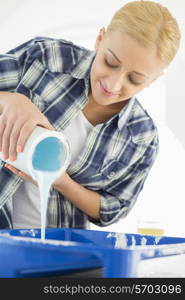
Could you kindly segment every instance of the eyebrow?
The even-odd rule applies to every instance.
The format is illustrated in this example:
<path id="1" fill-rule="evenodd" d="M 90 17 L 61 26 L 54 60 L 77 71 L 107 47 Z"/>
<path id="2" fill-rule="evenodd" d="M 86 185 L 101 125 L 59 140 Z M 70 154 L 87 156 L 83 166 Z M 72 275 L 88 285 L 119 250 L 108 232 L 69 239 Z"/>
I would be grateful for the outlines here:
<path id="1" fill-rule="evenodd" d="M 116 55 L 112 50 L 108 48 L 108 50 L 120 64 L 122 63 Z M 142 74 L 142 73 L 135 71 L 131 71 L 133 72 L 144 77 L 148 77 L 147 78 L 149 77 L 145 74 Z"/>

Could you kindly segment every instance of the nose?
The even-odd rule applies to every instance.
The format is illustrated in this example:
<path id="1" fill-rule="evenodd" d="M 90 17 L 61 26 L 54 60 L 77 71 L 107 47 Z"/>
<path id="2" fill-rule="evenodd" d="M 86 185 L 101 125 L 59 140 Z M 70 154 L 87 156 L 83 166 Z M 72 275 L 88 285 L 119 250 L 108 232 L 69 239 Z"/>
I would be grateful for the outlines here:
<path id="1" fill-rule="evenodd" d="M 123 71 L 120 75 L 120 73 L 115 73 L 108 77 L 106 82 L 106 86 L 107 90 L 111 92 L 117 94 L 115 93 L 120 93 L 124 84 L 124 82 L 125 72 L 123 75 Z"/>

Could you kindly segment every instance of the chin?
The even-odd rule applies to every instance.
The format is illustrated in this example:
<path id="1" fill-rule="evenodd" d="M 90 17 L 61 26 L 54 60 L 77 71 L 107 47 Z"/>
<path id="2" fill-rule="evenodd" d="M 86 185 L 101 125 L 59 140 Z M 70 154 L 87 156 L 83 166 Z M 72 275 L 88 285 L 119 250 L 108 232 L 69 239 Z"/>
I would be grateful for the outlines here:
<path id="1" fill-rule="evenodd" d="M 98 104 L 104 106 L 105 106 L 118 102 L 116 100 L 109 98 L 98 97 L 94 97 L 94 101 Z"/>

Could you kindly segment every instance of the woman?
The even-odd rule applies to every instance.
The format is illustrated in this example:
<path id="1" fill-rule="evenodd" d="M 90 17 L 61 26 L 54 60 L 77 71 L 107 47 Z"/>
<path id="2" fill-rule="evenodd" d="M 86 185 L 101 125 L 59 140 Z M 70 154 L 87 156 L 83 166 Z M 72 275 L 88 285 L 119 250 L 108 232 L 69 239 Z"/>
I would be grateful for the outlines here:
<path id="1" fill-rule="evenodd" d="M 34 128 L 38 125 L 64 132 L 68 138 L 72 148 L 72 161 L 65 174 L 55 181 L 50 192 L 47 220 L 47 227 L 70 227 L 87 228 L 90 221 L 100 226 L 107 226 L 126 216 L 133 206 L 155 159 L 158 151 L 158 140 L 157 129 L 151 118 L 138 102 L 135 95 L 162 75 L 164 70 L 173 59 L 179 47 L 180 35 L 179 29 L 176 21 L 166 8 L 157 3 L 148 1 L 134 1 L 123 6 L 114 16 L 106 30 L 101 29 L 96 40 L 95 51 L 90 51 L 66 41 L 48 38 L 36 38 L 22 45 L 2 56 L 0 63 L 1 77 L 0 86 L 0 147 L 3 154 L 3 159 L 15 160 L 17 153 L 22 151 L 26 141 Z M 30 177 L 16 169 L 2 162 L 0 173 L 0 228 L 11 228 L 40 227 L 39 195 L 37 185 Z"/>

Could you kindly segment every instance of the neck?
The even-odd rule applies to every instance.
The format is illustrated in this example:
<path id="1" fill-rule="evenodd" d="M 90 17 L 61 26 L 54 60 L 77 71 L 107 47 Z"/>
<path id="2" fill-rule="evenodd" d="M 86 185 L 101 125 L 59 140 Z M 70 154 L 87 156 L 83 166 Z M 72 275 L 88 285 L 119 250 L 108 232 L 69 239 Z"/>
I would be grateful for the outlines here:
<path id="1" fill-rule="evenodd" d="M 89 95 L 89 100 L 86 106 L 84 107 L 83 112 L 86 117 L 89 121 L 91 123 L 94 125 L 96 125 L 100 123 L 103 123 L 107 121 L 113 116 L 120 112 L 123 107 L 127 104 L 128 100 L 125 100 L 121 102 L 115 103 L 108 105 L 103 105 L 96 103 L 92 97 L 92 95 Z"/>

